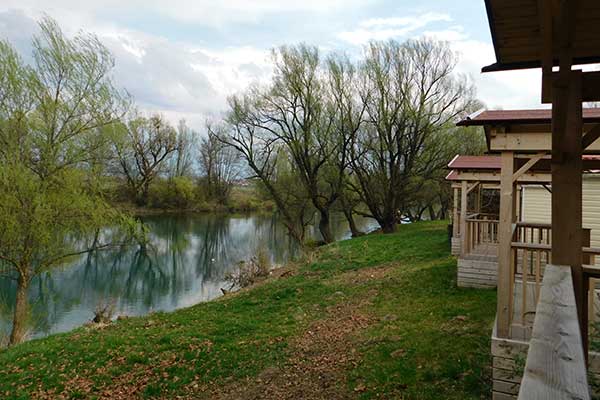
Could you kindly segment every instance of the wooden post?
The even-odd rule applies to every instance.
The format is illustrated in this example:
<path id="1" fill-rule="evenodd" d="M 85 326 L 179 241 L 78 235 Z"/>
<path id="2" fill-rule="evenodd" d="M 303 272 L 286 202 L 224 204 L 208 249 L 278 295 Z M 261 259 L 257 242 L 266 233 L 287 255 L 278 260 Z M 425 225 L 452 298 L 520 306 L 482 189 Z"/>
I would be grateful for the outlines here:
<path id="1" fill-rule="evenodd" d="M 458 200 L 459 202 L 458 193 L 458 188 L 454 188 L 453 191 L 454 196 L 453 199 L 453 220 L 452 218 L 453 224 L 453 238 L 457 238 L 458 236 L 459 228 L 459 224 L 460 222 L 458 218 Z"/>
<path id="2" fill-rule="evenodd" d="M 515 202 L 516 206 L 515 209 L 516 221 L 522 221 L 522 211 L 521 207 L 522 201 L 521 202 L 522 191 L 522 187 L 519 185 L 516 186 Z"/>
<path id="3" fill-rule="evenodd" d="M 582 231 L 582 247 L 590 247 L 591 245 L 591 229 L 585 227 Z M 583 253 L 582 256 L 582 264 L 585 265 L 591 265 L 591 258 L 589 253 Z"/>
<path id="4" fill-rule="evenodd" d="M 515 219 L 515 185 L 512 179 L 514 171 L 514 163 L 513 152 L 503 152 L 501 158 L 500 197 L 500 210 L 498 232 L 498 271 L 497 294 L 497 334 L 499 338 L 508 338 L 510 321 L 510 303 L 512 300 L 513 289 L 511 283 L 511 255 L 512 225 Z"/>
<path id="5" fill-rule="evenodd" d="M 482 190 L 482 186 L 480 183 L 477 188 L 477 194 L 476 211 L 477 213 L 481 213 L 482 209 L 481 211 L 482 200 L 481 198 Z M 480 219 L 482 218 L 477 218 Z"/>
<path id="6" fill-rule="evenodd" d="M 575 297 L 585 354 L 587 354 L 587 316 L 584 311 L 584 282 L 582 268 L 582 249 L 583 241 L 582 216 L 582 71 L 570 71 L 554 81 L 552 91 L 553 102 L 552 117 L 552 263 L 558 265 L 571 265 Z"/>
<path id="7" fill-rule="evenodd" d="M 468 235 L 466 229 L 467 210 L 468 196 L 468 181 L 462 181 L 461 192 L 461 212 L 460 219 L 461 241 L 461 256 L 465 256 L 467 253 L 468 239 Z"/>

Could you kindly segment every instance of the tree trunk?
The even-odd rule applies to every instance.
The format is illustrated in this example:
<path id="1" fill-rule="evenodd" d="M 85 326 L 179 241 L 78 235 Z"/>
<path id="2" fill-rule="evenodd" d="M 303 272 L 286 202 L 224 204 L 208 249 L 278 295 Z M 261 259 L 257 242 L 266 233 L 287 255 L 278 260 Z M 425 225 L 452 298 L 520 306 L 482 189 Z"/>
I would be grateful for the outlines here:
<path id="1" fill-rule="evenodd" d="M 149 188 L 150 183 L 149 181 L 145 181 L 142 185 L 141 187 L 141 191 L 138 195 L 136 199 L 136 202 L 138 206 L 146 206 L 148 202 Z"/>
<path id="2" fill-rule="evenodd" d="M 13 324 L 9 343 L 11 346 L 21 343 L 25 337 L 27 330 L 28 301 L 27 294 L 29 283 L 29 278 L 20 273 L 17 283 L 17 288 L 15 306 L 13 320 Z"/>
<path id="3" fill-rule="evenodd" d="M 383 218 L 382 217 L 381 221 L 378 221 L 381 227 L 383 233 L 394 233 L 396 230 L 396 220 L 394 216 L 387 216 Z"/>
<path id="4" fill-rule="evenodd" d="M 329 209 L 323 209 L 319 211 L 320 215 L 319 225 L 319 229 L 325 243 L 331 243 L 335 240 L 331 231 Z"/>
<path id="5" fill-rule="evenodd" d="M 437 219 L 437 215 L 432 205 L 429 205 L 428 207 L 428 211 L 430 218 L 431 221 L 433 221 Z"/>
<path id="6" fill-rule="evenodd" d="M 343 212 L 348 222 L 352 237 L 358 237 L 364 235 L 364 232 L 361 231 L 357 228 L 352 211 L 345 208 L 344 207 Z"/>

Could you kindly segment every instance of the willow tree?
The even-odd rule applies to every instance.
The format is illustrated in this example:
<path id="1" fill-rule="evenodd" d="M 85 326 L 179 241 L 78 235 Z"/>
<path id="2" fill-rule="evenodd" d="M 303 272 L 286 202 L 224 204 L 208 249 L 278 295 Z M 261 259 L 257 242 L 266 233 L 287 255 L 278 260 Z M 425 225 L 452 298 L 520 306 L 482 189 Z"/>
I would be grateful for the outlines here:
<path id="1" fill-rule="evenodd" d="M 108 233 L 100 229 L 107 226 L 132 227 L 131 221 L 110 207 L 104 198 L 95 164 L 108 145 L 101 129 L 119 120 L 118 110 L 123 109 L 126 97 L 114 87 L 108 75 L 114 63 L 112 56 L 96 37 L 81 33 L 72 39 L 67 38 L 53 20 L 46 18 L 40 22 L 41 33 L 33 39 L 33 64 L 27 66 L 8 42 L 0 42 L 0 224 L 0 274 L 16 280 L 16 294 L 10 344 L 21 342 L 27 332 L 28 301 L 27 297 L 28 287 L 35 276 L 50 270 L 83 253 L 113 245 L 118 228 Z"/>
<path id="2" fill-rule="evenodd" d="M 239 109 L 230 109 L 230 115 L 236 115 L 239 124 L 245 126 L 243 132 L 249 133 L 249 129 L 253 130 L 253 135 L 264 137 L 263 142 L 285 153 L 286 159 L 290 161 L 292 170 L 319 216 L 319 230 L 325 242 L 330 244 L 334 239 L 330 225 L 330 215 L 334 205 L 339 197 L 344 178 L 337 167 L 337 156 L 341 142 L 336 136 L 342 132 L 334 127 L 334 117 L 330 112 L 332 108 L 329 102 L 334 99 L 328 92 L 327 74 L 318 48 L 305 45 L 279 47 L 273 51 L 274 75 L 271 83 L 263 89 L 251 88 L 244 96 L 251 107 L 246 107 L 243 113 L 238 113 Z"/>
<path id="3" fill-rule="evenodd" d="M 384 232 L 393 232 L 401 215 L 410 206 L 413 194 L 418 194 L 422 187 L 414 182 L 425 182 L 447 163 L 444 150 L 446 145 L 443 134 L 449 123 L 467 108 L 472 100 L 471 87 L 454 72 L 456 57 L 445 43 L 422 39 L 400 43 L 393 41 L 382 43 L 371 43 L 366 49 L 361 68 L 361 81 L 360 97 L 365 106 L 365 122 L 353 138 L 352 168 L 358 183 L 356 187 L 368 209 L 367 215 L 377 220 Z"/>
<path id="4" fill-rule="evenodd" d="M 229 97 L 229 111 L 222 124 L 208 124 L 207 128 L 210 136 L 238 152 L 241 158 L 247 165 L 250 172 L 249 178 L 260 182 L 259 187 L 265 191 L 275 203 L 282 217 L 282 221 L 291 236 L 300 243 L 304 242 L 306 227 L 311 220 L 309 216 L 308 198 L 296 174 L 282 145 L 268 132 L 259 127 L 260 121 L 256 120 L 257 109 L 260 105 L 256 94 L 257 88 L 251 88 L 246 94 Z"/>

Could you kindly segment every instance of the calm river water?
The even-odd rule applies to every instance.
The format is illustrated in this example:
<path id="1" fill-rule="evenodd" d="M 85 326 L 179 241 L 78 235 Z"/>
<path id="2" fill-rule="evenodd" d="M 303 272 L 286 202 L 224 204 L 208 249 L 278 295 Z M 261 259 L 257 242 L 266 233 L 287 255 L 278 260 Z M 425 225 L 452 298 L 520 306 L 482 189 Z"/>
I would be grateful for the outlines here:
<path id="1" fill-rule="evenodd" d="M 116 306 L 115 315 L 143 315 L 153 311 L 169 311 L 212 299 L 222 294 L 220 289 L 229 285 L 224 278 L 242 260 L 247 260 L 255 254 L 258 248 L 264 248 L 269 252 L 273 264 L 282 264 L 298 254 L 298 247 L 286 234 L 285 229 L 276 216 L 255 215 L 236 216 L 201 214 L 180 216 L 155 216 L 142 218 L 149 228 L 150 244 L 144 249 L 134 245 L 124 249 L 99 252 L 87 255 L 61 269 L 43 275 L 33 281 L 29 295 L 32 306 L 32 318 L 31 337 L 38 337 L 70 330 L 92 320 L 97 305 L 112 301 Z M 10 316 L 15 288 L 11 281 L 0 278 L 0 333 L 6 333 L 10 327 Z M 345 239 L 350 236 L 346 221 L 340 215 L 333 218 L 333 229 L 337 239 Z M 377 228 L 373 220 L 356 218 L 358 225 L 364 232 Z M 312 236 L 318 238 L 313 228 Z"/>

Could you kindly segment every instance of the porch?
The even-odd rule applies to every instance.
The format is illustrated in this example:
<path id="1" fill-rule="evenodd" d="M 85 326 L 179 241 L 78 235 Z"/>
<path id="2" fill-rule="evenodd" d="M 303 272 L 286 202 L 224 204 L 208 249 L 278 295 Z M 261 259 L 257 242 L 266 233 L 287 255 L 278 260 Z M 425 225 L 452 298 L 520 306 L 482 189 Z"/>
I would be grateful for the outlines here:
<path id="1" fill-rule="evenodd" d="M 464 284 L 464 270 L 465 260 L 471 263 L 470 273 L 479 277 L 486 276 L 490 285 L 496 282 L 498 289 L 498 314 L 492 337 L 493 373 L 493 399 L 517 398 L 524 373 L 530 344 L 548 337 L 548 322 L 536 331 L 536 326 L 543 324 L 543 318 L 548 316 L 543 310 L 544 304 L 564 306 L 575 296 L 572 276 L 569 268 L 569 279 L 565 278 L 564 270 L 553 265 L 556 239 L 562 244 L 564 237 L 563 232 L 555 232 L 552 224 L 522 221 L 521 189 L 535 179 L 535 184 L 544 186 L 551 193 L 557 188 L 550 185 L 552 168 L 550 151 L 546 140 L 538 141 L 538 148 L 520 149 L 532 127 L 522 121 L 517 126 L 508 117 L 500 124 L 489 125 L 489 118 L 495 117 L 493 111 L 462 123 L 473 125 L 482 124 L 486 130 L 490 151 L 500 154 L 501 168 L 495 177 L 499 195 L 498 217 L 481 216 L 468 211 L 470 187 L 475 184 L 466 184 L 466 200 L 462 195 L 459 203 L 467 206 L 466 217 L 460 220 L 460 233 L 461 251 L 459 257 L 458 282 Z M 598 269 L 594 266 L 596 257 L 600 255 L 600 249 L 591 247 L 591 229 L 579 228 L 578 233 L 582 269 L 583 293 L 582 305 L 585 314 L 581 321 L 575 316 L 584 358 L 588 355 L 587 342 L 594 344 L 589 353 L 589 372 L 593 378 L 590 382 L 600 381 L 600 354 L 596 354 L 600 311 Z M 580 172 L 597 172 L 600 168 L 598 156 L 582 155 Z M 480 267 L 478 263 L 493 255 L 495 250 L 495 275 L 488 269 Z M 535 128 L 539 138 L 546 128 L 546 136 L 550 136 L 550 118 L 545 126 L 538 118 Z M 557 283 L 568 280 L 571 284 L 557 296 L 555 291 Z M 557 332 L 559 338 L 564 332 L 561 326 Z M 471 276 L 466 283 L 472 283 L 475 277 Z M 472 171 L 473 176 L 482 175 Z M 524 183 L 524 176 L 530 181 Z"/>

